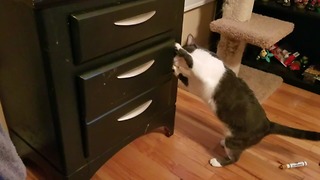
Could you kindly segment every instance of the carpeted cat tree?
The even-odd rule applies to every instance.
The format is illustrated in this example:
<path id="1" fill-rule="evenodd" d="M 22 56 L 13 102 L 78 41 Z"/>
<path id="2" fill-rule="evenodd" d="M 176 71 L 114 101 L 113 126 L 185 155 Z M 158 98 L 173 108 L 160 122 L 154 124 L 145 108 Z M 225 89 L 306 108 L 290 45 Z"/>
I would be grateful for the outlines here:
<path id="1" fill-rule="evenodd" d="M 270 47 L 289 34 L 293 31 L 294 25 L 293 23 L 288 22 L 265 16 L 253 13 L 252 12 L 254 0 L 224 0 L 223 7 L 223 13 L 222 18 L 216 20 L 210 23 L 210 27 L 211 31 L 221 34 L 220 40 L 217 47 L 217 54 L 220 58 L 224 60 L 225 64 L 237 74 L 238 74 L 241 63 L 242 56 L 246 45 L 248 43 L 258 46 L 262 48 L 268 48 Z"/>

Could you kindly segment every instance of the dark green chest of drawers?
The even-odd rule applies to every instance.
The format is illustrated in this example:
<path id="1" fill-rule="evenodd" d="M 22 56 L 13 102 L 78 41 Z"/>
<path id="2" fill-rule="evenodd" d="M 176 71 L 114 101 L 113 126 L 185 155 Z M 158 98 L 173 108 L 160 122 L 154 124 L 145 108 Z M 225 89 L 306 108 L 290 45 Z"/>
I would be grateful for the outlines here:
<path id="1" fill-rule="evenodd" d="M 159 127 L 165 127 L 168 134 L 173 134 L 176 93 L 176 80 L 172 75 L 171 65 L 174 54 L 173 46 L 175 41 L 180 41 L 184 1 L 180 0 L 49 0 L 34 1 L 30 0 L 22 0 L 18 1 L 8 0 L 1 4 L 0 11 L 1 34 L 0 57 L 1 61 L 0 72 L 0 98 L 7 123 L 10 130 L 10 134 L 19 154 L 25 160 L 31 160 L 35 162 L 53 179 L 88 179 L 111 157 L 120 149 L 140 135 Z"/>

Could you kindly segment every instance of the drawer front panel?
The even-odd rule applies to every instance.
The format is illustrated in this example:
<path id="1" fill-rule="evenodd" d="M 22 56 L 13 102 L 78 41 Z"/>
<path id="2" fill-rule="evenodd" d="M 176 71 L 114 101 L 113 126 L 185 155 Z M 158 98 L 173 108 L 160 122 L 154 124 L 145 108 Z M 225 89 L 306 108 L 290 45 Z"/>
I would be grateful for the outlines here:
<path id="1" fill-rule="evenodd" d="M 116 62 L 83 74 L 78 77 L 80 86 L 81 110 L 82 114 L 81 116 L 87 123 L 97 118 L 105 113 L 107 109 L 113 107 L 127 99 L 129 99 L 133 96 L 145 91 L 161 81 L 171 78 L 172 61 L 174 54 L 173 41 L 168 41 L 123 59 L 116 61 Z"/>
<path id="2" fill-rule="evenodd" d="M 176 98 L 176 86 L 175 81 L 169 81 L 164 84 L 153 89 L 135 98 L 130 100 L 114 109 L 109 111 L 106 115 L 86 125 L 86 138 L 87 156 L 93 157 L 99 155 L 104 152 L 108 150 L 120 142 L 124 140 L 134 133 L 140 128 L 144 126 L 147 128 L 149 122 L 155 117 L 160 116 L 165 112 L 174 106 Z"/>
<path id="3" fill-rule="evenodd" d="M 145 0 L 143 1 L 139 1 L 93 11 L 85 13 L 71 15 L 70 22 L 72 41 L 74 53 L 74 57 L 77 64 L 105 54 L 123 47 L 128 46 L 134 43 L 153 36 L 171 30 L 175 25 L 174 21 L 175 13 L 174 6 L 172 6 L 170 0 Z"/>

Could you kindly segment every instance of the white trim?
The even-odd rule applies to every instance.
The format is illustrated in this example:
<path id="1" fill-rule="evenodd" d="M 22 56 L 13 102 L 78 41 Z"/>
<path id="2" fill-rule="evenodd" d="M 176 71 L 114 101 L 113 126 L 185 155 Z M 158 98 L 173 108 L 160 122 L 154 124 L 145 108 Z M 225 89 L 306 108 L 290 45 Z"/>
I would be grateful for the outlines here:
<path id="1" fill-rule="evenodd" d="M 186 12 L 201 6 L 214 1 L 215 0 L 185 0 L 184 12 Z"/>

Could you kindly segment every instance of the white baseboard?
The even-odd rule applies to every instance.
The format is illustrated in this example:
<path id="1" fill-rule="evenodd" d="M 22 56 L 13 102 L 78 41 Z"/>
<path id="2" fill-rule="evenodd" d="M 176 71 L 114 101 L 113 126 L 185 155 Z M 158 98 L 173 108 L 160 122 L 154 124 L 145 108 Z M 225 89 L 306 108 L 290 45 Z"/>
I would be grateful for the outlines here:
<path id="1" fill-rule="evenodd" d="M 214 1 L 215 0 L 185 0 L 184 12 L 191 10 L 198 7 Z"/>

